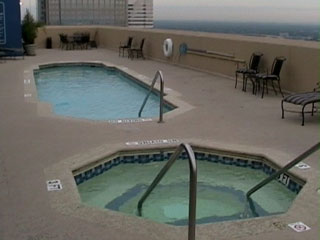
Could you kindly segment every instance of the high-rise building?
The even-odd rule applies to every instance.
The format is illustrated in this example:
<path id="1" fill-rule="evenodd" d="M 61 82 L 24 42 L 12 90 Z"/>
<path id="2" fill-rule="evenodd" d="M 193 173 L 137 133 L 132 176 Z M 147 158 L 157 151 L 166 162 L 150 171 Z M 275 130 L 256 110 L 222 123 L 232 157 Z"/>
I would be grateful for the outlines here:
<path id="1" fill-rule="evenodd" d="M 132 27 L 153 28 L 153 0 L 38 0 L 38 19 L 48 25 L 103 25 L 126 26 Z"/>
<path id="2" fill-rule="evenodd" d="M 127 19 L 127 25 L 130 27 L 137 27 L 152 28 L 153 26 L 153 0 L 128 0 Z"/>

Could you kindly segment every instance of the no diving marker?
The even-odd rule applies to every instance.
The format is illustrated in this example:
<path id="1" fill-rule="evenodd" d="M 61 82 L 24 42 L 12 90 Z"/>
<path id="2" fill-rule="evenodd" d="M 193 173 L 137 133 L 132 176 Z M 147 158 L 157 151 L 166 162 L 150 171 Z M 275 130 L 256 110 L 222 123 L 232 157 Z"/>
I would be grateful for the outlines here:
<path id="1" fill-rule="evenodd" d="M 306 169 L 312 168 L 309 166 L 309 165 L 303 162 L 301 162 L 295 165 L 295 167 L 296 167 L 303 170 Z"/>
<path id="2" fill-rule="evenodd" d="M 302 232 L 310 230 L 311 228 L 304 224 L 305 223 L 299 222 L 295 222 L 297 223 L 292 223 L 287 225 L 295 231 L 298 232 Z"/>
<path id="3" fill-rule="evenodd" d="M 58 179 L 54 179 L 56 180 L 51 180 L 47 181 L 47 190 L 50 191 L 57 191 L 62 190 L 62 185 L 60 180 Z"/>
<path id="4" fill-rule="evenodd" d="M 176 139 L 158 139 L 156 140 L 150 140 L 140 141 L 130 142 L 126 142 L 126 145 L 131 146 L 147 145 L 164 144 L 168 144 L 177 143 L 180 141 Z"/>

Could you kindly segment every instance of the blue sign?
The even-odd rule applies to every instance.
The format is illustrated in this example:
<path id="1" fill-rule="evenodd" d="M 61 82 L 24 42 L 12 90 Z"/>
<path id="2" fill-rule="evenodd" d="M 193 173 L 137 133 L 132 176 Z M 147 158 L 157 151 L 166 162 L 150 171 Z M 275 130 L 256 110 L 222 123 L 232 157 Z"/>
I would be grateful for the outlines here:
<path id="1" fill-rule="evenodd" d="M 0 2 L 0 44 L 6 44 L 6 33 L 5 16 L 5 4 L 2 2 Z"/>
<path id="2" fill-rule="evenodd" d="M 21 29 L 20 6 L 20 0 L 0 0 L 0 47 L 3 48 L 16 48 L 21 49 L 22 47 L 21 34 Z"/>

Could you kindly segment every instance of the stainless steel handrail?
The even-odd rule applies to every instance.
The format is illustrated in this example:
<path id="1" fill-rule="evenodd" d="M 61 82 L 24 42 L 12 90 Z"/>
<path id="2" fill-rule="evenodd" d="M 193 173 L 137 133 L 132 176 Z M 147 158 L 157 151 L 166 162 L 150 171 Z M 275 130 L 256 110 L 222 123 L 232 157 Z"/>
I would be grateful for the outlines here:
<path id="1" fill-rule="evenodd" d="M 163 100 L 164 92 L 164 83 L 162 71 L 158 70 L 151 84 L 150 89 L 143 102 L 138 114 L 138 117 L 141 117 L 141 114 L 146 103 L 150 95 L 154 88 L 155 83 L 159 76 L 160 82 L 160 94 L 159 119 L 159 123 L 162 123 L 163 121 L 163 108 L 164 104 Z"/>
<path id="2" fill-rule="evenodd" d="M 196 213 L 196 206 L 197 184 L 197 166 L 194 153 L 190 145 L 182 143 L 176 150 L 172 155 L 166 164 L 161 170 L 156 177 L 147 190 L 141 198 L 138 203 L 138 212 L 141 217 L 142 213 L 142 205 L 146 199 L 161 180 L 179 156 L 184 149 L 188 155 L 189 163 L 190 176 L 189 183 L 189 221 L 188 236 L 188 240 L 195 240 L 195 235 Z"/>
<path id="3" fill-rule="evenodd" d="M 247 192 L 246 197 L 248 198 L 255 192 L 270 182 L 276 178 L 281 174 L 285 172 L 310 155 L 316 151 L 320 149 L 320 142 L 319 142 L 313 146 L 306 151 L 290 162 L 282 168 L 265 179 L 252 188 Z"/>

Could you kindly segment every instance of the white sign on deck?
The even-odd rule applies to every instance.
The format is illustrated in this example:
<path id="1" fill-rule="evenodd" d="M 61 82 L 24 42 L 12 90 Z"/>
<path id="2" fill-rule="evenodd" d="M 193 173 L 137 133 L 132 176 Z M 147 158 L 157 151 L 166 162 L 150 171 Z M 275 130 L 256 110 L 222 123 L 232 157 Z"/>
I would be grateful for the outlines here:
<path id="1" fill-rule="evenodd" d="M 309 165 L 303 162 L 301 162 L 295 165 L 295 167 L 296 167 L 303 170 L 303 169 L 307 169 L 311 168 Z"/>
<path id="2" fill-rule="evenodd" d="M 156 140 L 152 140 L 138 141 L 130 142 L 126 142 L 126 145 L 130 146 L 134 145 L 132 146 L 139 145 L 149 145 L 162 144 L 166 144 L 177 143 L 180 141 L 176 139 L 158 139 Z"/>
<path id="3" fill-rule="evenodd" d="M 295 231 L 298 232 L 302 232 L 310 230 L 311 228 L 306 225 L 302 222 L 295 222 L 297 223 L 292 223 L 287 225 Z"/>
<path id="4" fill-rule="evenodd" d="M 62 185 L 60 180 L 58 179 L 54 179 L 56 180 L 51 180 L 47 181 L 47 190 L 50 191 L 57 191 L 62 190 Z"/>
<path id="5" fill-rule="evenodd" d="M 112 120 L 108 120 L 109 123 L 119 124 L 124 123 L 133 123 L 148 122 L 153 120 L 150 118 L 139 118 L 137 119 L 120 119 Z"/>

